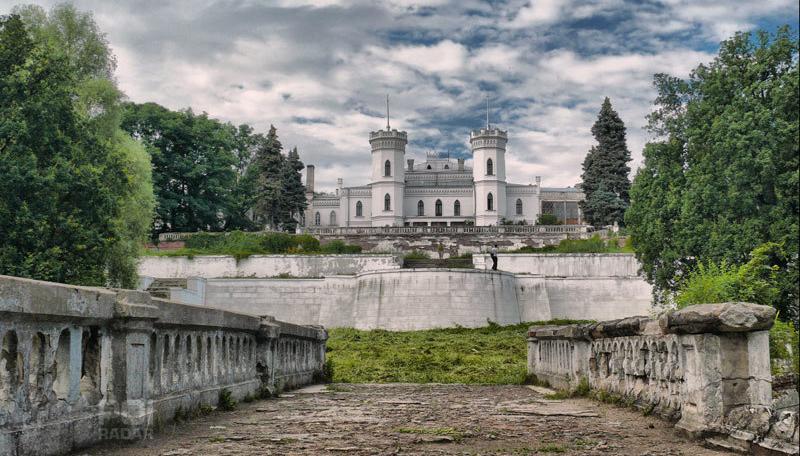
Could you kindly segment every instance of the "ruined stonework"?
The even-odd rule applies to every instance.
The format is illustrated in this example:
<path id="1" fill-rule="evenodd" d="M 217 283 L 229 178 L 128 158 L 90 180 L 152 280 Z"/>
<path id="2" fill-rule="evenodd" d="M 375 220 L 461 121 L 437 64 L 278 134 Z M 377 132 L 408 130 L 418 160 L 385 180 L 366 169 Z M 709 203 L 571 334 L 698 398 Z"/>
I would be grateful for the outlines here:
<path id="1" fill-rule="evenodd" d="M 617 395 L 643 409 L 676 421 L 676 427 L 696 436 L 705 437 L 722 446 L 748 451 L 759 448 L 794 454 L 798 451 L 797 412 L 773 412 L 768 331 L 776 316 L 772 307 L 743 303 L 697 305 L 669 313 L 656 320 L 640 317 L 583 325 L 531 327 L 528 339 L 528 372 L 561 389 L 574 389 L 582 380 L 595 390 Z"/>
<path id="2" fill-rule="evenodd" d="M 2 340 L 0 363 L 0 454 L 29 455 L 62 454 L 103 440 L 141 438 L 154 428 L 182 414 L 217 404 L 221 390 L 229 390 L 233 399 L 305 384 L 322 375 L 327 332 L 319 327 L 299 326 L 277 321 L 270 317 L 257 317 L 208 308 L 200 308 L 152 298 L 145 292 L 72 286 L 5 276 L 0 276 L 0 336 Z"/>

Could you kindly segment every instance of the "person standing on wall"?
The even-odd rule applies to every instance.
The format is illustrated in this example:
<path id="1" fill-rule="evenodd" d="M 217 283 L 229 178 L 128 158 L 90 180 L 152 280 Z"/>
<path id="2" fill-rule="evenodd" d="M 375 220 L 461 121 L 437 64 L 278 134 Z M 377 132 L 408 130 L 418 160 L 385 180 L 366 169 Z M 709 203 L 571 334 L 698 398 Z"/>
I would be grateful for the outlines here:
<path id="1" fill-rule="evenodd" d="M 497 246 L 495 243 L 492 248 L 490 250 L 490 256 L 492 260 L 493 263 L 492 270 L 497 270 L 498 261 L 497 252 Z"/>

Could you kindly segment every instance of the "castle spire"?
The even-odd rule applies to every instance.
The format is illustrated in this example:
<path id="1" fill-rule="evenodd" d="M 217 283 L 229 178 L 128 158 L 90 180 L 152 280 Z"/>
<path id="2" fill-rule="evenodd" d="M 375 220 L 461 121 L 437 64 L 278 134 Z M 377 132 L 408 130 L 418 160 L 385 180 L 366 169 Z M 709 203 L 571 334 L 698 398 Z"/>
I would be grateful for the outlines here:
<path id="1" fill-rule="evenodd" d="M 387 94 L 386 97 L 386 113 L 387 111 L 386 117 L 387 123 L 386 128 L 388 132 L 390 130 L 389 115 L 389 94 Z"/>

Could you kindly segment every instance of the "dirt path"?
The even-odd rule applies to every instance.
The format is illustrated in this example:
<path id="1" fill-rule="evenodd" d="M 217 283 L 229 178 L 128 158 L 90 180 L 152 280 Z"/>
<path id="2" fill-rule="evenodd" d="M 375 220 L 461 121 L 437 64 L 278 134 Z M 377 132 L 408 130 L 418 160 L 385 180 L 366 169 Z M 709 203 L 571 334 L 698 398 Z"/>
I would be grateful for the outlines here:
<path id="1" fill-rule="evenodd" d="M 276 455 L 331 454 L 354 455 L 521 455 L 544 454 L 585 455 L 718 455 L 725 454 L 704 448 L 696 442 L 679 437 L 668 423 L 631 410 L 582 399 L 551 401 L 526 386 L 428 385 L 394 385 L 334 385 L 329 392 L 323 387 L 313 387 L 287 394 L 280 398 L 239 405 L 236 411 L 215 413 L 163 431 L 154 438 L 127 445 L 103 446 L 76 454 L 99 455 Z"/>

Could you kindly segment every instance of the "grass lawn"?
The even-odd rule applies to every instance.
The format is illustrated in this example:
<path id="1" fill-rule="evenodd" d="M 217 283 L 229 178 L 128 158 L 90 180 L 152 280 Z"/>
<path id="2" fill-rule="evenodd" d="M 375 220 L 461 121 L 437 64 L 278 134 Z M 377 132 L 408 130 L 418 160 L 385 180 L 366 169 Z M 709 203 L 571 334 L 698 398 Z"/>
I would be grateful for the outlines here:
<path id="1" fill-rule="evenodd" d="M 547 322 L 538 322 L 504 326 L 494 324 L 484 327 L 471 329 L 458 327 L 454 328 L 399 332 L 380 330 L 365 331 L 348 328 L 329 329 L 328 349 L 327 356 L 333 372 L 332 381 L 336 383 L 390 383 L 394 382 L 427 383 L 521 384 L 526 382 L 527 329 L 533 325 L 578 323 L 582 321 L 555 320 Z"/>

